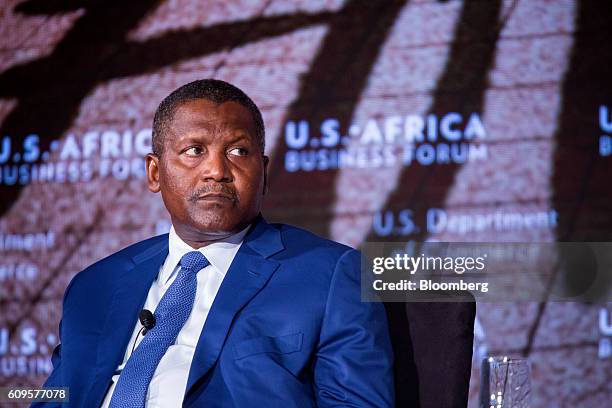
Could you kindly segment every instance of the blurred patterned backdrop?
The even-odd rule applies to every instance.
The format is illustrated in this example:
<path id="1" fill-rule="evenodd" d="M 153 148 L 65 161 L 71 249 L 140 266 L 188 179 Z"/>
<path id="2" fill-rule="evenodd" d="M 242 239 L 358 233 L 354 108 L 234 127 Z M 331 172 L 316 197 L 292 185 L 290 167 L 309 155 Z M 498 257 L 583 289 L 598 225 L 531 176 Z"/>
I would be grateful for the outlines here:
<path id="1" fill-rule="evenodd" d="M 365 241 L 418 241 L 429 240 L 497 242 L 612 241 L 612 4 L 607 0 L 414 0 L 410 1 L 272 0 L 215 1 L 183 0 L 84 1 L 72 0 L 3 0 L 0 9 L 0 385 L 40 385 L 51 370 L 50 354 L 57 341 L 62 295 L 70 279 L 84 267 L 129 244 L 169 229 L 169 219 L 159 195 L 150 194 L 145 185 L 143 155 L 150 151 L 152 116 L 160 100 L 179 85 L 207 76 L 226 80 L 245 90 L 262 109 L 266 125 L 266 150 L 271 159 L 270 190 L 263 215 L 270 220 L 299 225 L 357 248 Z M 534 303 L 479 304 L 469 405 L 477 407 L 480 358 L 493 354 L 529 357 L 532 365 L 533 407 L 605 407 L 612 403 L 612 304 Z"/>

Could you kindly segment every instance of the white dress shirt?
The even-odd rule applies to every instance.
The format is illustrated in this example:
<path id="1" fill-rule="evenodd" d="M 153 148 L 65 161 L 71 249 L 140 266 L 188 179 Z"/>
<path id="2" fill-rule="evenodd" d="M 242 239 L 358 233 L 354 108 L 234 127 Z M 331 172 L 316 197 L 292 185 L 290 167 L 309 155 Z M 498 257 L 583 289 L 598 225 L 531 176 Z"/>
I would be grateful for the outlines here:
<path id="1" fill-rule="evenodd" d="M 223 280 L 248 230 L 248 227 L 238 233 L 223 240 L 198 249 L 209 261 L 209 265 L 197 273 L 197 286 L 193 310 L 180 332 L 174 344 L 169 347 L 157 366 L 149 385 L 146 400 L 146 407 L 181 407 L 186 388 L 190 367 L 198 341 L 210 309 Z M 169 253 L 149 291 L 143 308 L 153 312 L 164 294 L 176 277 L 180 268 L 178 264 L 182 256 L 191 251 L 196 250 L 183 241 L 176 233 L 172 225 L 169 235 Z M 125 353 L 122 364 L 117 368 L 118 373 L 122 370 L 130 356 L 134 342 L 137 348 L 144 336 L 136 336 L 143 326 L 137 322 Z M 112 383 L 102 404 L 102 408 L 108 408 L 116 384 L 119 378 L 119 374 L 112 376 Z"/>

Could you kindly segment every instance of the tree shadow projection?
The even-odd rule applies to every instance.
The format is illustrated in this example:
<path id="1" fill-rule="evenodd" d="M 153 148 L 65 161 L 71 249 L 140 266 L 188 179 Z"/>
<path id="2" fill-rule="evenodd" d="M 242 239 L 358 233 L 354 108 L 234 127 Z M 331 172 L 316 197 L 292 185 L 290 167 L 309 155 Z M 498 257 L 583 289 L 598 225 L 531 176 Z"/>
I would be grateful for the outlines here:
<path id="1" fill-rule="evenodd" d="M 406 2 L 397 0 L 382 2 L 351 0 L 330 20 L 325 38 L 316 55 L 308 73 L 302 79 L 298 98 L 291 104 L 284 123 L 308 120 L 310 136 L 317 136 L 318 129 L 323 120 L 332 117 L 340 123 L 339 134 L 347 135 L 346 128 L 352 118 L 380 51 L 396 18 Z M 285 156 L 289 149 L 285 141 L 283 128 L 272 155 L 269 171 L 270 187 L 266 200 L 266 214 L 270 219 L 307 227 L 320 235 L 330 236 L 329 228 L 332 221 L 336 190 L 335 186 L 338 170 L 288 172 L 285 168 Z"/>
<path id="2" fill-rule="evenodd" d="M 590 241 L 609 242 L 612 238 L 612 185 L 609 178 L 612 174 L 612 146 L 605 142 L 607 135 L 612 136 L 612 76 L 609 71 L 612 64 L 612 16 L 607 3 L 596 0 L 581 0 L 576 4 L 574 40 L 567 70 L 562 85 L 562 98 L 558 124 L 554 139 L 555 147 L 553 159 L 552 194 L 551 204 L 558 214 L 556 241 Z M 581 290 L 590 287 L 597 278 L 603 294 L 611 285 L 610 272 L 583 267 L 579 271 L 561 272 L 557 268 L 550 280 L 560 284 L 559 288 L 570 293 L 579 294 Z M 536 317 L 528 333 L 528 339 L 522 355 L 528 356 L 531 352 L 547 303 L 542 301 L 538 306 Z M 600 136 L 603 140 L 600 152 Z"/>
<path id="3" fill-rule="evenodd" d="M 48 151 L 52 140 L 58 139 L 76 117 L 81 102 L 97 85 L 115 78 L 145 74 L 189 58 L 198 57 L 265 38 L 281 35 L 308 26 L 326 22 L 333 13 L 323 12 L 316 14 L 297 13 L 289 15 L 256 18 L 246 21 L 219 24 L 208 27 L 174 31 L 142 42 L 132 42 L 126 38 L 129 31 L 137 26 L 144 16 L 160 4 L 160 0 L 140 0 L 124 2 L 119 0 L 77 1 L 40 1 L 32 0 L 19 5 L 16 10 L 25 14 L 49 14 L 82 8 L 86 11 L 75 23 L 49 56 L 11 68 L 0 74 L 0 97 L 17 99 L 18 104 L 5 119 L 0 130 L 0 135 L 11 135 L 14 141 L 15 152 L 22 154 L 19 150 L 25 137 L 31 134 L 40 135 L 40 151 Z M 24 185 L 0 185 L 0 216 L 4 215 L 17 199 Z"/>
<path id="4" fill-rule="evenodd" d="M 475 303 L 457 303 L 409 302 L 386 304 L 395 356 L 396 405 L 427 408 L 461 406 L 468 396 Z M 464 1 L 443 73 L 437 83 L 432 102 L 428 112 L 439 117 L 450 112 L 458 112 L 466 119 L 473 113 L 482 114 L 485 93 L 489 85 L 488 74 L 494 62 L 496 47 L 502 25 L 499 19 L 502 0 L 489 1 Z M 414 220 L 425 220 L 427 209 L 433 207 L 444 208 L 447 194 L 455 182 L 455 175 L 462 165 L 450 163 L 425 166 L 414 163 L 402 170 L 395 191 L 390 194 L 380 213 L 390 212 L 395 214 L 404 209 L 411 209 Z M 403 240 L 397 236 L 380 237 L 372 230 L 365 241 L 377 242 Z M 408 238 L 418 241 L 426 240 L 428 233 L 424 227 Z"/>
<path id="5" fill-rule="evenodd" d="M 580 0 L 577 5 L 574 40 L 569 64 L 562 87 L 562 102 L 555 139 L 554 170 L 552 179 L 554 207 L 558 212 L 557 241 L 610 241 L 612 228 L 612 214 L 611 210 L 612 186 L 610 179 L 612 172 L 612 157 L 606 157 L 599 150 L 600 135 L 612 135 L 612 76 L 609 71 L 612 64 L 612 14 L 609 7 L 600 1 L 592 0 Z"/>

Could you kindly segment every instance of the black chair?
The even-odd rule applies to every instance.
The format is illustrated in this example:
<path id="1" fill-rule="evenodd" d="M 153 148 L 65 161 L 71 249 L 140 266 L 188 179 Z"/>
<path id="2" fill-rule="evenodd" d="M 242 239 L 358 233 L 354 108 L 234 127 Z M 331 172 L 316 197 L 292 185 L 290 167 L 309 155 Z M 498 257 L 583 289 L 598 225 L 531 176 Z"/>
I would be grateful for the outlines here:
<path id="1" fill-rule="evenodd" d="M 473 347 L 473 333 L 476 310 L 476 305 L 472 295 L 468 293 L 457 295 L 443 294 L 443 296 L 464 296 L 464 301 L 391 303 L 385 303 L 395 357 L 395 373 L 396 407 L 425 408 L 462 408 L 467 406 Z"/>

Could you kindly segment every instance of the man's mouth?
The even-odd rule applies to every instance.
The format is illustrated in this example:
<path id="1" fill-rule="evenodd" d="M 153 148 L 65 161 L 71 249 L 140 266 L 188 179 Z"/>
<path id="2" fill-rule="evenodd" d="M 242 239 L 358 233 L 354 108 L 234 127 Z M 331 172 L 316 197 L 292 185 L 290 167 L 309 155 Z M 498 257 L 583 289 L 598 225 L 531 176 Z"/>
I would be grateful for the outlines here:
<path id="1" fill-rule="evenodd" d="M 209 193 L 201 195 L 200 195 L 196 198 L 199 200 L 221 201 L 227 200 L 231 202 L 232 202 L 236 201 L 234 197 L 230 195 L 222 193 Z"/>
<path id="2" fill-rule="evenodd" d="M 234 204 L 238 201 L 237 193 L 231 189 L 227 186 L 218 187 L 216 188 L 212 186 L 205 186 L 196 190 L 190 195 L 189 200 L 194 203 L 199 202 L 207 201 L 221 203 L 227 203 L 228 201 Z"/>

